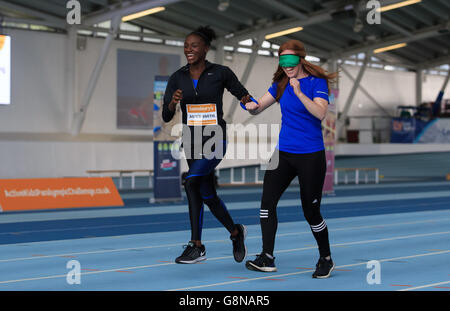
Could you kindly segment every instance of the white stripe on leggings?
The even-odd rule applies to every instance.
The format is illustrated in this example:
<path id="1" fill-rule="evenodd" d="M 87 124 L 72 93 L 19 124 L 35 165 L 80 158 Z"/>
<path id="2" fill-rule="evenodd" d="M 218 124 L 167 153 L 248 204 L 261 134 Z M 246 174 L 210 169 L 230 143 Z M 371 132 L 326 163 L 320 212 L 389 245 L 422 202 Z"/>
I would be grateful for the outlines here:
<path id="1" fill-rule="evenodd" d="M 323 230 L 324 228 L 325 230 L 326 224 L 324 220 L 318 225 L 312 226 L 311 227 L 312 231 L 317 232 L 319 232 Z"/>

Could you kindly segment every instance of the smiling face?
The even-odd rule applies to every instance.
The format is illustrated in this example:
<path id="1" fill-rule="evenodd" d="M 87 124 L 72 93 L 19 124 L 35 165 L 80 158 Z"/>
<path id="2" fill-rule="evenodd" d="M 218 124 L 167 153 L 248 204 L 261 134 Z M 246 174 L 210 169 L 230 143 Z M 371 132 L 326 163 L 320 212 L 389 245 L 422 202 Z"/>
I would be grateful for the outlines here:
<path id="1" fill-rule="evenodd" d="M 184 53 L 189 64 L 194 64 L 198 63 L 206 58 L 206 55 L 209 49 L 209 48 L 205 43 L 205 42 L 200 36 L 193 34 L 192 34 L 187 37 L 186 37 L 184 45 Z"/>
<path id="2" fill-rule="evenodd" d="M 283 70 L 288 77 L 289 78 L 294 78 L 300 75 L 301 71 L 301 64 L 300 62 L 297 66 L 293 67 L 282 67 Z M 280 53 L 280 55 L 291 54 L 296 54 L 296 52 L 292 50 L 284 50 L 284 51 Z"/>

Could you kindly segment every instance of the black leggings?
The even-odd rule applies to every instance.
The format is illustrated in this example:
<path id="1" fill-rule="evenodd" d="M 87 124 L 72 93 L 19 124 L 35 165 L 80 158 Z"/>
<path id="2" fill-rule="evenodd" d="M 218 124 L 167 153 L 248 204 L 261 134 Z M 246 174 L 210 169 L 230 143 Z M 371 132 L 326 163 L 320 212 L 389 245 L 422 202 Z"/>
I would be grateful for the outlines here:
<path id="1" fill-rule="evenodd" d="M 330 250 L 327 226 L 320 213 L 320 207 L 322 192 L 326 171 L 326 160 L 324 151 L 305 154 L 295 154 L 276 150 L 279 152 L 278 163 L 275 169 L 266 171 L 264 179 L 262 200 L 260 214 L 260 218 L 263 240 L 263 252 L 273 255 L 275 238 L 278 222 L 276 209 L 279 199 L 295 177 L 298 176 L 300 187 L 300 194 L 303 212 L 305 217 L 318 244 L 319 251 L 321 257 L 326 257 L 330 255 Z M 276 157 L 272 157 L 272 162 L 275 158 Z"/>
<path id="2" fill-rule="evenodd" d="M 185 189 L 189 205 L 189 211 L 191 227 L 191 241 L 200 241 L 201 237 L 203 224 L 204 204 L 208 206 L 211 212 L 231 234 L 235 230 L 235 225 L 223 201 L 217 195 L 215 184 L 215 167 L 220 163 L 221 159 L 213 159 L 209 160 L 204 158 L 202 159 L 187 159 L 189 170 L 185 182 Z"/>

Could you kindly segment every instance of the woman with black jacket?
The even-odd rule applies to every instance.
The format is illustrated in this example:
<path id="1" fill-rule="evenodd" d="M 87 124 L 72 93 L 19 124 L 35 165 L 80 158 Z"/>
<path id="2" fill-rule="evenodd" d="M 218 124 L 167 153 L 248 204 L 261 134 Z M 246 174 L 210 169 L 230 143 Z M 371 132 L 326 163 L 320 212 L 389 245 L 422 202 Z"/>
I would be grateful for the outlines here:
<path id="1" fill-rule="evenodd" d="M 201 242 L 201 237 L 203 221 L 203 207 L 205 203 L 214 215 L 230 233 L 233 246 L 233 254 L 236 261 L 241 263 L 244 259 L 247 251 L 244 242 L 247 232 L 246 227 L 240 224 L 235 224 L 222 200 L 217 196 L 214 180 L 214 170 L 221 161 L 226 151 L 226 123 L 223 117 L 223 94 L 225 88 L 244 104 L 250 101 L 250 95 L 234 74 L 228 67 L 206 61 L 206 55 L 209 50 L 211 41 L 216 38 L 214 31 L 208 27 L 200 27 L 185 38 L 184 48 L 187 64 L 170 76 L 165 93 L 162 116 L 165 122 L 169 122 L 174 116 L 177 103 L 181 106 L 183 127 L 182 141 L 189 169 L 184 185 L 189 204 L 189 211 L 191 227 L 191 238 L 184 251 L 174 262 L 178 263 L 189 264 L 207 259 L 205 247 Z"/>

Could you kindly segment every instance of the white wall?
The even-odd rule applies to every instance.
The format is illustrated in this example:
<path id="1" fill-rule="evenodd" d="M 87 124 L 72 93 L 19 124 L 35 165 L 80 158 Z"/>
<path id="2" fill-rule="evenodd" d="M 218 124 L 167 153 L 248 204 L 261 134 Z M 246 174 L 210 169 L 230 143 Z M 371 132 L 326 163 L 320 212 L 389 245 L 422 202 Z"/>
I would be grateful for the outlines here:
<path id="1" fill-rule="evenodd" d="M 395 116 L 397 106 L 404 105 L 415 106 L 416 99 L 415 84 L 415 72 L 391 71 L 386 71 L 381 69 L 367 68 L 360 85 L 387 111 Z M 348 113 L 349 116 L 381 116 L 385 115 L 359 88 L 355 94 L 351 107 Z M 445 80 L 445 76 L 429 75 L 424 75 L 422 90 L 422 102 L 430 102 L 435 100 Z M 340 88 L 337 103 L 339 111 L 343 110 L 353 85 L 352 81 L 347 75 L 341 72 L 339 84 Z M 360 67 L 345 65 L 344 68 L 355 78 L 357 77 Z M 450 97 L 447 92 L 445 99 Z"/>
<path id="2" fill-rule="evenodd" d="M 126 41 L 114 41 L 94 92 L 80 137 L 70 137 L 69 115 L 74 109 L 67 104 L 68 80 L 67 39 L 65 35 L 17 30 L 6 30 L 12 37 L 12 105 L 0 108 L 0 178 L 56 177 L 61 176 L 83 176 L 88 169 L 153 169 L 153 146 L 151 130 L 125 130 L 116 128 L 116 49 L 126 49 L 167 53 L 180 55 L 181 64 L 185 63 L 182 48 Z M 390 72 L 372 69 L 367 69 L 362 83 L 381 104 L 387 107 L 415 104 L 415 82 L 414 73 Z M 75 97 L 79 102 L 83 95 L 91 73 L 105 39 L 88 38 L 87 49 L 76 53 L 76 66 Z M 257 98 L 261 96 L 267 91 L 277 64 L 275 58 L 259 56 L 256 61 L 248 81 L 245 85 L 251 94 Z M 254 118 L 252 122 L 256 123 L 279 124 L 281 115 L 279 105 L 275 104 L 264 113 Z M 434 100 L 441 85 L 441 77 L 428 76 L 424 84 L 423 96 L 424 100 Z M 240 78 L 244 71 L 249 55 L 235 54 L 232 62 L 224 61 Z M 352 84 L 343 74 L 340 83 L 340 94 L 338 104 L 346 99 Z M 360 101 L 372 113 L 376 112 L 368 107 L 372 105 L 359 90 L 349 115 L 357 114 L 357 105 Z M 238 106 L 234 115 L 235 123 L 241 123 L 250 116 Z M 225 114 L 232 100 L 232 96 L 228 93 L 224 96 Z M 103 141 L 89 141 L 89 135 L 104 135 Z M 229 166 L 242 161 L 228 160 L 223 163 Z M 355 77 L 358 68 L 347 67 Z M 214 61 L 214 51 L 208 54 L 209 60 Z M 118 142 L 116 138 L 125 137 L 125 141 Z"/>
<path id="3" fill-rule="evenodd" d="M 11 105 L 0 107 L 0 132 L 4 133 L 21 132 L 58 132 L 64 129 L 65 124 L 65 77 L 64 73 L 65 61 L 65 36 L 46 33 L 40 33 L 21 31 L 7 31 L 12 37 L 11 57 L 12 61 L 11 86 Z"/>
<path id="4" fill-rule="evenodd" d="M 69 133 L 70 128 L 69 115 L 73 110 L 67 102 L 68 79 L 66 74 L 67 64 L 66 54 L 67 46 L 67 39 L 65 35 L 17 30 L 8 30 L 8 34 L 12 36 L 12 104 L 7 107 L 0 107 L 0 178 L 18 178 L 84 176 L 87 169 L 148 169 L 153 167 L 153 146 L 151 130 L 116 130 L 116 49 L 123 48 L 138 50 L 159 51 L 180 54 L 179 49 L 166 49 L 165 47 L 116 41 L 113 44 L 96 87 L 80 137 L 71 137 Z M 87 50 L 76 52 L 76 99 L 81 99 L 103 43 L 104 39 L 88 39 Z M 123 135 L 131 137 L 129 142 L 119 138 Z M 89 135 L 95 137 L 96 142 L 89 142 Z M 143 138 L 137 140 L 132 137 L 148 137 L 147 141 Z M 99 137 L 105 137 L 99 143 Z"/>

